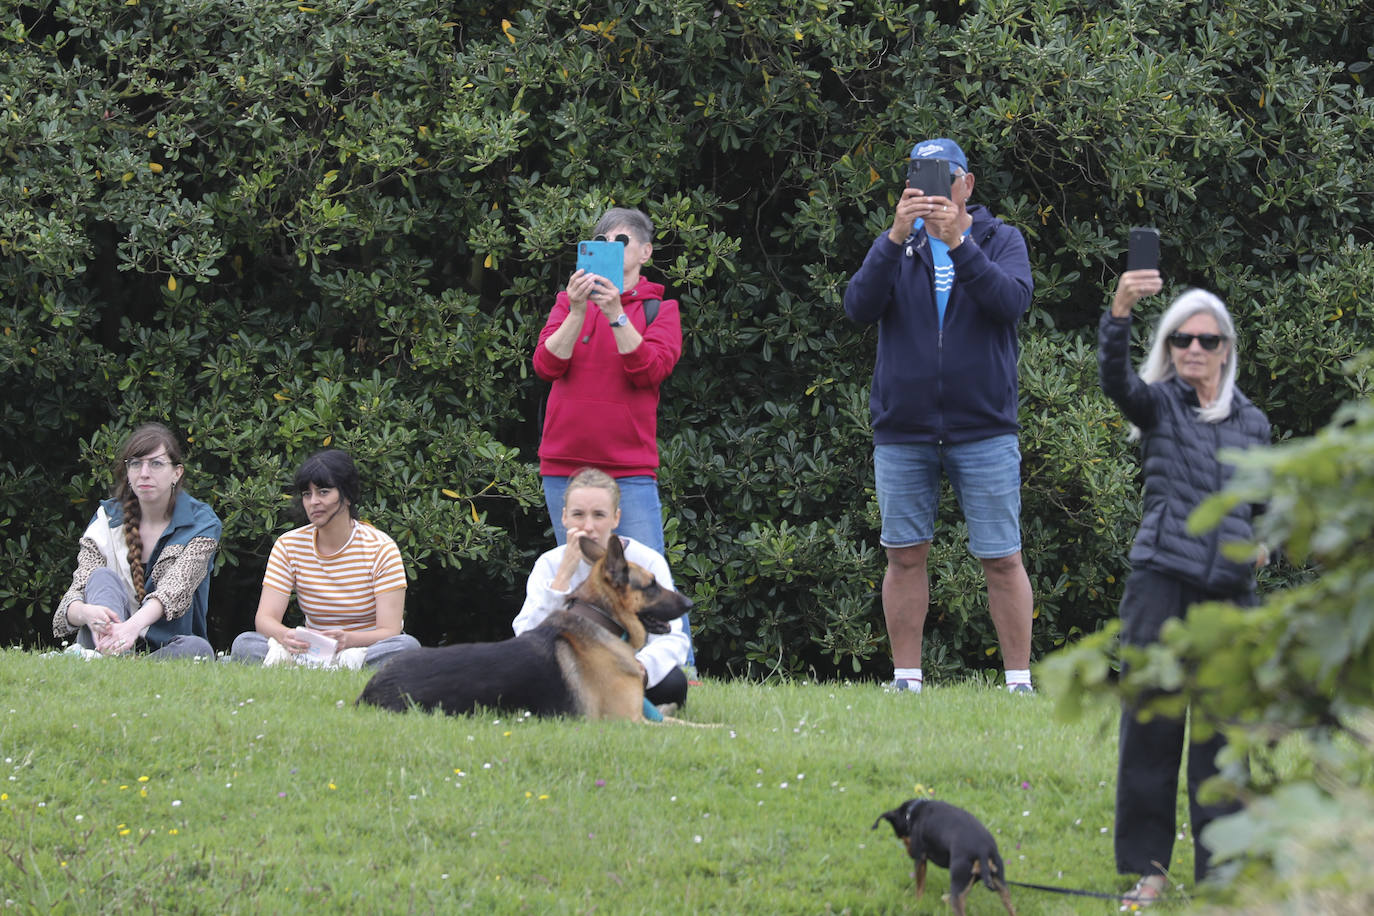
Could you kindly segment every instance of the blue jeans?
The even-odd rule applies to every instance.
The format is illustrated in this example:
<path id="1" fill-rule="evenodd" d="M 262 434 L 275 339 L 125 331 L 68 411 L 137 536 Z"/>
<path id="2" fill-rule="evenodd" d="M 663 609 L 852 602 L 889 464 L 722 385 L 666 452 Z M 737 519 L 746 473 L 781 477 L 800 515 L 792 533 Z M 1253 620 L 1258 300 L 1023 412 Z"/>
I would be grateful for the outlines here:
<path id="1" fill-rule="evenodd" d="M 620 492 L 620 522 L 614 533 L 636 540 L 663 555 L 665 549 L 661 509 L 656 480 L 648 475 L 616 479 Z M 548 510 L 557 544 L 562 546 L 566 541 L 566 531 L 561 518 L 568 481 L 567 477 L 544 476 L 542 480 Z"/>
<path id="2" fill-rule="evenodd" d="M 953 445 L 906 443 L 876 445 L 874 451 L 875 482 L 882 520 L 881 544 L 885 547 L 907 547 L 933 540 L 942 472 L 950 481 L 969 529 L 969 551 L 980 560 L 1008 557 L 1022 549 L 1019 524 L 1020 496 L 1020 455 L 1016 435 L 1008 434 L 988 439 Z"/>
<path id="3" fill-rule="evenodd" d="M 631 538 L 661 554 L 665 552 L 661 506 L 656 479 L 649 475 L 616 478 L 620 493 L 620 522 L 614 532 L 618 535 Z M 543 476 L 542 481 L 547 507 L 557 545 L 566 544 L 566 531 L 561 518 L 569 478 L 562 476 Z M 682 621 L 690 642 L 691 636 L 689 616 L 684 614 Z M 687 665 L 695 666 L 694 647 L 690 647 Z"/>

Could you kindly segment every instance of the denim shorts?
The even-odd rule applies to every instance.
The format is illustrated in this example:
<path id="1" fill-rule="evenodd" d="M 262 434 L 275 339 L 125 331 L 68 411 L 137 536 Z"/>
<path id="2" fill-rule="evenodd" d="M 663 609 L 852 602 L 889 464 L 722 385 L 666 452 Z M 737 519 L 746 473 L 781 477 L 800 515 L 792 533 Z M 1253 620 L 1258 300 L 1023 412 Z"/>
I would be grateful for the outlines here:
<path id="1" fill-rule="evenodd" d="M 969 552 L 978 559 L 997 559 L 1015 554 L 1022 548 L 1019 524 L 1020 500 L 1020 454 L 1016 435 L 1007 434 L 973 442 L 950 445 L 907 443 L 874 445 L 875 482 L 882 521 L 880 541 L 884 547 L 895 548 L 913 546 L 933 540 L 942 472 L 950 481 L 969 529 Z"/>

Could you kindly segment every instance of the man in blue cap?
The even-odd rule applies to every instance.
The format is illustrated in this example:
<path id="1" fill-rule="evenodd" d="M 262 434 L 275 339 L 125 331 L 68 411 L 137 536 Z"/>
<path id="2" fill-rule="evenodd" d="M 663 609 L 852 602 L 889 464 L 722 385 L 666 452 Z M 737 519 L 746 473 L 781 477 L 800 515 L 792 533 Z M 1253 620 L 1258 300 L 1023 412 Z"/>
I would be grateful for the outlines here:
<path id="1" fill-rule="evenodd" d="M 951 481 L 969 530 L 969 550 L 981 562 L 987 580 L 989 609 L 1000 643 L 1009 691 L 1032 693 L 1029 673 L 1032 593 L 1021 556 L 1017 373 L 1019 321 L 1029 307 L 1034 284 L 1023 234 L 970 201 L 975 183 L 964 153 L 952 139 L 938 138 L 915 144 L 910 157 L 947 162 L 952 179 L 948 198 L 908 187 L 902 192 L 890 230 L 877 238 L 843 295 L 845 312 L 854 322 L 879 324 L 878 345 L 870 401 L 874 439 L 875 478 L 888 564 L 882 587 L 884 613 L 893 653 L 896 689 L 920 691 L 923 630 L 929 602 L 927 559 L 934 532 L 941 474 Z"/>

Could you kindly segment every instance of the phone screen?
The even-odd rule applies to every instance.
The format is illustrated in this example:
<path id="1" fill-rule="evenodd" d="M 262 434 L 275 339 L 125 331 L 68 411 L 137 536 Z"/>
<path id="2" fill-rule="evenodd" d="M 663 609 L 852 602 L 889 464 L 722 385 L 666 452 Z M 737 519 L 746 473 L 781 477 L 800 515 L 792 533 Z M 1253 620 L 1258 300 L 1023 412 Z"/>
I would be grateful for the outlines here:
<path id="1" fill-rule="evenodd" d="M 1151 227 L 1137 227 L 1130 230 L 1127 255 L 1126 270 L 1138 270 L 1159 269 L 1160 240 L 1159 231 Z"/>
<path id="2" fill-rule="evenodd" d="M 624 243 L 617 241 L 579 241 L 577 248 L 577 268 L 599 276 L 614 283 L 618 291 L 624 293 Z"/>
<path id="3" fill-rule="evenodd" d="M 923 194 L 948 198 L 951 190 L 950 166 L 947 161 L 936 159 L 912 159 L 909 163 L 907 186 L 921 190 Z"/>

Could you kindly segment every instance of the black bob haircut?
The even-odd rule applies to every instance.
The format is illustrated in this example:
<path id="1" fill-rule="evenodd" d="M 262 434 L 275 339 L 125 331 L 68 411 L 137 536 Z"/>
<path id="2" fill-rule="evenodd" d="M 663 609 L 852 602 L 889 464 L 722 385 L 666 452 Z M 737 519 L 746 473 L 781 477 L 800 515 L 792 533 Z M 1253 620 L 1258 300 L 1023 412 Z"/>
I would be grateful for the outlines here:
<path id="1" fill-rule="evenodd" d="M 352 458 L 347 452 L 339 449 L 326 449 L 310 456 L 301 465 L 294 476 L 293 487 L 298 499 L 309 486 L 337 489 L 342 497 L 348 500 L 350 518 L 357 519 L 360 494 L 360 478 Z"/>

